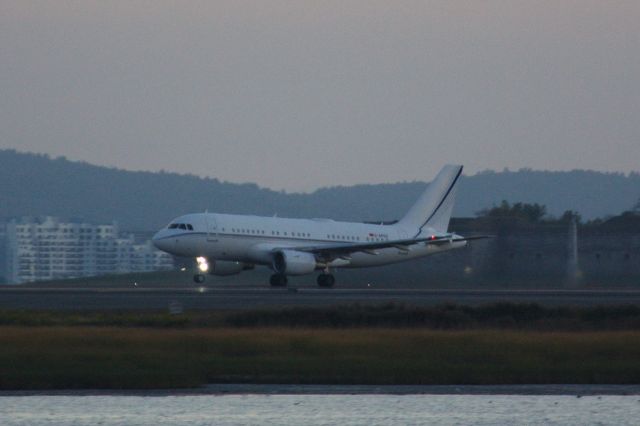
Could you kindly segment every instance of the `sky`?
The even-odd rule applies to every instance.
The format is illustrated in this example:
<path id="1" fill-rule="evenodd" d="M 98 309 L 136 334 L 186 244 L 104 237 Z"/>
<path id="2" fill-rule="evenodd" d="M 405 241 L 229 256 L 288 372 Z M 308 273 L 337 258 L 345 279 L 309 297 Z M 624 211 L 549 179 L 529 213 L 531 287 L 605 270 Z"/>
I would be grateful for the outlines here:
<path id="1" fill-rule="evenodd" d="M 464 163 L 467 175 L 488 169 L 594 170 L 627 172 L 640 170 L 640 1 L 549 0 L 533 1 L 381 1 L 373 0 L 273 1 L 269 0 L 193 1 L 54 1 L 0 0 L 0 147 L 41 153 L 131 170 L 170 171 L 213 177 L 230 182 L 253 182 L 276 190 L 309 191 L 326 186 L 421 180 L 430 180 L 444 163 Z"/>

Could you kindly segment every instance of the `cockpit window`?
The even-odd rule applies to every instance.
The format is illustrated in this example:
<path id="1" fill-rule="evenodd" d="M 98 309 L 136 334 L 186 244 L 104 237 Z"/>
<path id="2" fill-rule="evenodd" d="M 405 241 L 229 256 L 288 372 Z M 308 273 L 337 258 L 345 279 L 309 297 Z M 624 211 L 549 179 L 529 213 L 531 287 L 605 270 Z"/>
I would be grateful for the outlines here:
<path id="1" fill-rule="evenodd" d="M 194 229 L 192 225 L 191 224 L 177 223 L 173 223 L 168 226 L 168 229 L 177 229 L 188 230 L 193 231 Z"/>

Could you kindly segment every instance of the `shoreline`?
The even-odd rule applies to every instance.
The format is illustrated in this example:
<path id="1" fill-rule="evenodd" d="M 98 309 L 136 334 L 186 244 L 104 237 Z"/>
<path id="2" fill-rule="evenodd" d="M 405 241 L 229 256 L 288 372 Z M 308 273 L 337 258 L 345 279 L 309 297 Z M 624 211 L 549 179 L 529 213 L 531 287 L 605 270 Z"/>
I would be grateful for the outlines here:
<path id="1" fill-rule="evenodd" d="M 400 396 L 411 395 L 467 395 L 552 396 L 631 396 L 640 395 L 640 384 L 624 385 L 567 384 L 473 385 L 314 385 L 310 384 L 300 385 L 276 384 L 212 384 L 197 388 L 181 389 L 158 389 L 154 390 L 142 389 L 117 390 L 109 389 L 35 390 L 14 391 L 10 390 L 0 391 L 0 397 L 63 396 L 101 396 L 144 397 L 252 395 L 396 395 Z"/>

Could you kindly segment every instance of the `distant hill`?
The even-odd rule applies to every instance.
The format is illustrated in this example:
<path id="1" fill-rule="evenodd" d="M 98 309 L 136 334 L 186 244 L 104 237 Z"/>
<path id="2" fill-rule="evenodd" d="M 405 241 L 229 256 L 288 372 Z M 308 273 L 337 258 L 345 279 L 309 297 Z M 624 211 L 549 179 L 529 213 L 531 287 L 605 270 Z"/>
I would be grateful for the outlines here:
<path id="1" fill-rule="evenodd" d="M 185 212 L 206 211 L 296 217 L 328 217 L 340 220 L 390 220 L 400 217 L 425 187 L 425 182 L 419 182 L 323 188 L 309 194 L 291 194 L 261 188 L 254 184 L 235 184 L 208 178 L 170 173 L 135 172 L 97 166 L 44 155 L 21 153 L 11 150 L 0 150 L 0 218 L 27 215 L 51 215 L 67 218 L 82 218 L 91 222 L 109 222 L 115 219 L 125 230 L 155 230 Z M 588 171 L 554 172 L 521 170 L 520 171 L 484 172 L 471 176 L 464 176 L 460 184 L 454 216 L 469 216 L 504 199 L 511 201 L 535 202 L 546 205 L 550 214 L 557 215 L 568 209 L 578 211 L 586 219 L 618 214 L 631 208 L 640 198 L 640 173 L 629 175 Z M 432 178 L 437 170 L 425 171 L 425 178 Z"/>

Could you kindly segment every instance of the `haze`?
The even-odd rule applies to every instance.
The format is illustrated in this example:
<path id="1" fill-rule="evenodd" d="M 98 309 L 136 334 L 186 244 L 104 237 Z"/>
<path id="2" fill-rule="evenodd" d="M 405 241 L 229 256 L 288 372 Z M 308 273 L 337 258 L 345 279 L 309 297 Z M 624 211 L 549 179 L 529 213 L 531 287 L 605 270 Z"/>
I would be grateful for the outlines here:
<path id="1" fill-rule="evenodd" d="M 640 147 L 640 1 L 472 1 L 468 2 L 386 1 L 204 1 L 200 2 L 122 1 L 35 2 L 1 0 L 0 5 L 0 147 L 44 153 L 133 170 L 169 170 L 293 191 L 307 191 L 323 186 L 430 179 L 443 163 L 465 163 L 467 175 L 485 169 L 522 168 L 557 170 L 584 169 L 627 172 L 639 169 Z"/>

